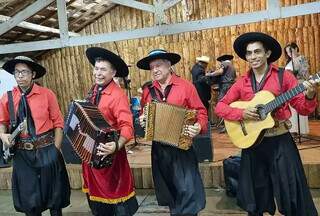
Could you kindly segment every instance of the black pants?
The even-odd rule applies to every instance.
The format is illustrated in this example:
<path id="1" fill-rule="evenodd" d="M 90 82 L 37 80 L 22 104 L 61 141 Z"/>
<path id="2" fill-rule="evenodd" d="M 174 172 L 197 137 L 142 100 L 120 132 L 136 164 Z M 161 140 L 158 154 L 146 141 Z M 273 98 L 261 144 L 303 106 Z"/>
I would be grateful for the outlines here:
<path id="1" fill-rule="evenodd" d="M 62 211 L 61 209 L 55 210 L 57 209 L 50 209 L 50 215 L 53 216 L 62 216 Z M 42 215 L 41 212 L 28 212 L 30 213 L 25 213 L 26 216 L 40 216 Z"/>
<path id="2" fill-rule="evenodd" d="M 248 213 L 248 216 L 263 216 L 263 213 Z"/>

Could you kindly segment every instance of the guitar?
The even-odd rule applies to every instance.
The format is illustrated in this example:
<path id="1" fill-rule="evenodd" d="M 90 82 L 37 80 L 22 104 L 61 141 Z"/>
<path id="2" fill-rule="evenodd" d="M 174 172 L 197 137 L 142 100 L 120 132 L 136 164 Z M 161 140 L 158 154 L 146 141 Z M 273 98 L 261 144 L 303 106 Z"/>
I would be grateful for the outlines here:
<path id="1" fill-rule="evenodd" d="M 11 145 L 14 145 L 15 140 L 19 135 L 21 132 L 26 130 L 27 128 L 27 121 L 26 119 L 22 121 L 10 135 L 9 137 L 9 141 Z"/>
<path id="2" fill-rule="evenodd" d="M 16 138 L 21 132 L 26 130 L 27 128 L 27 123 L 26 118 L 24 121 L 20 123 L 17 127 L 11 134 L 9 137 L 9 141 L 11 145 L 11 147 L 10 147 L 7 147 L 7 146 L 3 144 L 3 148 L 4 149 L 0 149 L 1 152 L 3 150 L 3 158 L 6 162 L 7 161 L 11 160 L 14 154 L 11 148 L 13 146 Z M 1 143 L 1 139 L 0 141 Z"/>
<path id="3" fill-rule="evenodd" d="M 25 131 L 27 127 L 27 123 L 26 119 L 24 120 L 23 120 L 11 134 L 9 138 L 9 142 L 13 145 L 17 136 L 23 131 Z"/>
<path id="4" fill-rule="evenodd" d="M 302 83 L 300 83 L 294 88 L 276 97 L 272 93 L 268 91 L 261 91 L 255 94 L 254 98 L 250 101 L 237 101 L 230 104 L 231 107 L 245 109 L 249 107 L 256 107 L 261 120 L 259 121 L 250 120 L 236 121 L 225 120 L 225 124 L 226 130 L 233 144 L 242 149 L 248 148 L 259 143 L 263 137 L 266 129 L 274 127 L 275 122 L 271 115 L 274 110 L 289 100 L 300 93 L 306 90 L 306 89 Z M 320 71 L 318 73 L 312 76 L 309 80 L 315 80 L 320 79 Z"/>

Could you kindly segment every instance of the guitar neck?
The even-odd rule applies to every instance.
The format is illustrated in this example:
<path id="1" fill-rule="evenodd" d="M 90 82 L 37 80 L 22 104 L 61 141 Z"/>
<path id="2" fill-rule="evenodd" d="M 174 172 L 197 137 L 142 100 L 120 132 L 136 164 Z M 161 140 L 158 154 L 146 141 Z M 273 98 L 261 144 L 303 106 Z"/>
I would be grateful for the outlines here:
<path id="1" fill-rule="evenodd" d="M 300 93 L 301 93 L 306 90 L 306 89 L 302 83 L 300 83 L 294 88 L 278 96 L 273 100 L 266 104 L 265 107 L 266 113 L 269 113 L 273 111 L 292 98 Z"/>
<path id="2" fill-rule="evenodd" d="M 19 124 L 16 129 L 12 132 L 10 137 L 9 140 L 13 141 L 24 129 L 25 131 L 26 124 L 26 120 L 25 120 Z"/>
<path id="3" fill-rule="evenodd" d="M 10 140 L 14 140 L 21 132 L 22 131 L 18 128 L 16 128 L 13 132 L 10 137 Z"/>

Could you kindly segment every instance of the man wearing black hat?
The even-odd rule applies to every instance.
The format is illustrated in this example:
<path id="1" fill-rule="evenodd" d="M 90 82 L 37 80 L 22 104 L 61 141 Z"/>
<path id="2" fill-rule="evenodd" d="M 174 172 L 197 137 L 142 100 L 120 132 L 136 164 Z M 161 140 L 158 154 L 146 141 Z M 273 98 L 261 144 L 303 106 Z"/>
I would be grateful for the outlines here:
<path id="1" fill-rule="evenodd" d="M 220 101 L 224 96 L 235 81 L 236 77 L 236 72 L 234 67 L 231 61 L 232 61 L 233 57 L 232 55 L 226 55 L 219 56 L 216 60 L 220 62 L 220 65 L 218 69 L 206 75 L 209 76 L 215 76 L 219 85 L 219 90 L 218 101 Z"/>
<path id="2" fill-rule="evenodd" d="M 108 167 L 97 169 L 84 162 L 82 163 L 83 173 L 83 190 L 87 195 L 88 202 L 93 215 L 98 216 L 132 216 L 138 210 L 138 204 L 135 195 L 133 176 L 130 169 L 124 145 L 133 137 L 133 129 L 132 114 L 129 107 L 128 99 L 124 91 L 113 81 L 113 77 L 127 77 L 129 72 L 127 65 L 119 56 L 108 50 L 97 47 L 91 47 L 86 50 L 86 55 L 90 63 L 94 66 L 93 71 L 94 84 L 88 98 L 92 103 L 96 105 L 111 127 L 119 131 L 119 138 L 118 143 L 114 142 L 101 143 L 98 147 L 98 155 L 103 156 L 114 154 L 112 165 Z"/>
<path id="3" fill-rule="evenodd" d="M 205 194 L 203 185 L 198 166 L 197 158 L 193 149 L 183 150 L 153 141 L 152 146 L 152 170 L 157 200 L 159 205 L 164 206 L 169 206 L 171 215 L 187 215 L 191 216 L 196 214 L 205 207 Z M 151 86 L 145 88 L 141 102 L 142 107 L 151 100 L 155 100 L 188 108 L 197 110 L 196 124 L 187 126 L 184 132 L 187 136 L 194 137 L 198 134 L 207 130 L 207 120 L 208 122 L 207 112 L 199 97 L 195 88 L 192 83 L 181 78 L 175 74 L 172 66 L 180 61 L 181 57 L 175 53 L 170 53 L 161 49 L 157 49 L 149 52 L 148 56 L 138 61 L 137 66 L 141 69 L 150 70 L 154 80 Z M 140 121 L 143 122 L 143 114 Z"/>
<path id="4" fill-rule="evenodd" d="M 282 214 L 289 216 L 314 216 L 318 214 L 309 191 L 301 160 L 296 146 L 289 132 L 286 123 L 291 114 L 288 103 L 284 103 L 281 107 L 278 107 L 272 115 L 277 124 L 272 128 L 266 130 L 260 142 L 256 146 L 242 150 L 240 172 L 237 198 L 239 206 L 245 210 L 251 215 L 257 215 L 262 216 L 264 211 L 274 216 L 276 207 L 275 202 L 277 203 L 278 211 Z M 260 121 L 260 116 L 255 107 L 241 108 L 232 107 L 228 105 L 235 101 L 249 101 L 253 98 L 255 93 L 261 90 L 267 90 L 277 96 L 295 87 L 298 83 L 295 77 L 288 71 L 284 71 L 282 77 L 282 82 L 280 82 L 279 69 L 271 63 L 275 61 L 281 56 L 281 46 L 275 39 L 268 35 L 258 32 L 250 32 L 239 36 L 235 41 L 233 47 L 238 56 L 248 62 L 250 66 L 250 70 L 230 88 L 228 92 L 217 105 L 215 111 L 217 115 L 230 121 Z M 316 87 L 315 81 L 311 80 L 303 82 L 305 92 L 297 95 L 288 101 L 299 113 L 307 115 L 313 111 L 316 107 L 315 91 Z"/>
<path id="5" fill-rule="evenodd" d="M 62 138 L 63 118 L 56 97 L 52 91 L 36 84 L 33 80 L 41 77 L 46 73 L 46 69 L 29 58 L 24 56 L 19 56 L 14 59 L 8 61 L 3 65 L 3 69 L 15 76 L 18 86 L 13 88 L 11 98 L 6 92 L 0 100 L 0 138 L 5 146 L 14 148 L 12 183 L 12 189 L 14 208 L 19 212 L 23 212 L 28 216 L 38 216 L 48 208 L 52 216 L 62 216 L 61 209 L 69 205 L 70 201 L 70 186 L 63 158 L 60 151 Z M 16 120 L 17 125 L 25 121 L 27 122 L 27 132 L 22 133 L 15 141 L 11 142 L 9 128 L 14 126 L 10 124 Z M 10 100 L 13 104 L 12 110 L 9 105 Z M 14 119 L 10 119 L 11 114 Z"/>
<path id="6" fill-rule="evenodd" d="M 220 101 L 224 96 L 233 84 L 235 82 L 236 76 L 236 72 L 234 67 L 232 63 L 233 55 L 232 55 L 224 54 L 226 55 L 222 55 L 216 59 L 220 62 L 220 64 L 219 68 L 212 72 L 207 73 L 206 75 L 214 78 L 212 79 L 214 83 L 218 83 L 219 88 L 218 101 Z M 221 126 L 223 126 L 219 129 L 219 133 L 223 133 L 226 131 L 225 128 L 223 121 Z"/>
<path id="7" fill-rule="evenodd" d="M 206 70 L 210 60 L 211 59 L 207 56 L 201 56 L 196 58 L 196 65 L 195 63 L 191 70 L 192 77 L 192 81 L 196 88 L 200 98 L 202 102 L 208 111 L 209 107 L 209 102 L 211 98 L 211 88 L 210 84 L 206 78 L 205 76 L 206 74 Z"/>

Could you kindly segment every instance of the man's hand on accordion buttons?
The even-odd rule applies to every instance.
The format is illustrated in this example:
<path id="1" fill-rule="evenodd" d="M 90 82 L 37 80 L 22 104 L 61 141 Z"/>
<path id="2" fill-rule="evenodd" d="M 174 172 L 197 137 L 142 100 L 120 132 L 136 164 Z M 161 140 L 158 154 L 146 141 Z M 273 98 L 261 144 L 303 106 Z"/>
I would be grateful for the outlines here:
<path id="1" fill-rule="evenodd" d="M 192 137 L 192 138 L 199 134 L 201 130 L 201 126 L 198 122 L 193 125 L 189 125 L 186 127 L 184 132 L 186 136 Z"/>
<path id="2" fill-rule="evenodd" d="M 146 124 L 146 118 L 144 114 L 143 114 L 139 116 L 139 122 L 141 127 L 144 128 L 145 128 Z"/>
<path id="3" fill-rule="evenodd" d="M 107 156 L 115 152 L 116 148 L 116 143 L 114 142 L 108 142 L 106 143 L 100 143 L 98 147 L 97 148 L 98 150 L 97 155 L 100 156 L 104 156 L 100 159 L 102 160 Z"/>

